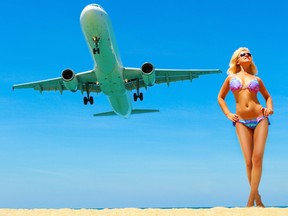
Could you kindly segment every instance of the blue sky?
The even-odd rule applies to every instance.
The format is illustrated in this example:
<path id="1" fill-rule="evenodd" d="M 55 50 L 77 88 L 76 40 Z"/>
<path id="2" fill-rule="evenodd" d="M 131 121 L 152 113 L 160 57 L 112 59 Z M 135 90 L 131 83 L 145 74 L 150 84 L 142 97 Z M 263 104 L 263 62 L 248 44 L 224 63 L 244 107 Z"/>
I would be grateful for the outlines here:
<path id="1" fill-rule="evenodd" d="M 263 174 L 260 189 L 264 203 L 268 206 L 287 206 L 288 201 L 287 142 L 288 111 L 287 60 L 288 36 L 286 2 L 281 0 L 269 1 L 199 1 L 189 0 L 133 1 L 129 0 L 115 1 L 59 1 L 51 0 L 46 2 L 17 0 L 1 2 L 0 13 L 1 38 L 0 123 L 0 208 L 65 208 L 166 207 L 245 206 L 249 190 L 243 158 L 234 129 L 217 104 L 217 94 L 226 76 L 226 72 L 231 55 L 238 47 L 243 46 L 250 48 L 261 77 L 273 98 L 275 114 L 270 118 L 271 124 L 265 153 Z M 139 67 L 146 61 L 152 62 L 157 68 L 220 68 L 223 74 L 203 76 L 190 82 L 171 83 L 170 87 L 158 85 L 143 91 L 145 101 L 132 104 L 134 108 L 159 108 L 161 113 L 132 116 L 128 120 L 117 117 L 94 118 L 92 114 L 111 110 L 105 95 L 94 95 L 95 102 L 93 106 L 83 106 L 81 93 L 64 92 L 62 96 L 57 92 L 40 93 L 32 90 L 12 90 L 12 84 L 58 77 L 63 69 L 72 68 L 76 73 L 93 68 L 93 62 L 81 31 L 79 19 L 82 10 L 88 3 L 97 3 L 103 6 L 110 16 L 119 48 L 123 64 L 129 67 Z M 226 99 L 231 111 L 235 110 L 234 99 L 231 92 Z"/>

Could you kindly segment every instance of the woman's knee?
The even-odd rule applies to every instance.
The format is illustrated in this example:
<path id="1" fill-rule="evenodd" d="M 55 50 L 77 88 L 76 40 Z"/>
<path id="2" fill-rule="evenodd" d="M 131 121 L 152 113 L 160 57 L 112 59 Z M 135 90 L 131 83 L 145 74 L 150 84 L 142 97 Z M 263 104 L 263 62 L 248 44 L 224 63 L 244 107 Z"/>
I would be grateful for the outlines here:
<path id="1" fill-rule="evenodd" d="M 252 160 L 253 166 L 259 167 L 262 166 L 263 157 L 261 155 L 255 154 L 257 155 L 253 155 Z"/>
<path id="2" fill-rule="evenodd" d="M 248 170 L 252 170 L 252 166 L 253 168 L 252 164 L 252 160 L 250 159 L 246 160 L 248 159 L 245 160 L 246 164 L 246 169 Z"/>

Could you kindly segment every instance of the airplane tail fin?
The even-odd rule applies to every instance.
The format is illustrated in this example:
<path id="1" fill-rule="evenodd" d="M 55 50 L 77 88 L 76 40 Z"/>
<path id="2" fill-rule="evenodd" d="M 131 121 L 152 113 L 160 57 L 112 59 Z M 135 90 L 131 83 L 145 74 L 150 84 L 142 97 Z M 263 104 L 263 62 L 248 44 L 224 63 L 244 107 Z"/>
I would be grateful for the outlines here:
<path id="1" fill-rule="evenodd" d="M 131 112 L 131 114 L 143 114 L 147 113 L 160 112 L 159 110 L 153 109 L 133 109 Z M 99 113 L 93 115 L 94 117 L 105 116 L 112 116 L 116 115 L 116 113 L 112 111 L 111 112 L 107 112 Z"/>

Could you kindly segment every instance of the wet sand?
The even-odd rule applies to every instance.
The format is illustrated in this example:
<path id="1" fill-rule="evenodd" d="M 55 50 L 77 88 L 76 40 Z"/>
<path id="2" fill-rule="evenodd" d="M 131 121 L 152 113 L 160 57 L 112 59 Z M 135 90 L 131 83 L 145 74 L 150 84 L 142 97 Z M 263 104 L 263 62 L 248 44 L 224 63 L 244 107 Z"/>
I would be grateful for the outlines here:
<path id="1" fill-rule="evenodd" d="M 126 208 L 120 209 L 106 209 L 100 210 L 82 209 L 78 210 L 68 209 L 0 209 L 0 216 L 288 216 L 288 208 L 256 208 L 258 207 L 250 208 L 235 208 L 213 207 L 215 208 L 205 209 L 147 209 Z"/>

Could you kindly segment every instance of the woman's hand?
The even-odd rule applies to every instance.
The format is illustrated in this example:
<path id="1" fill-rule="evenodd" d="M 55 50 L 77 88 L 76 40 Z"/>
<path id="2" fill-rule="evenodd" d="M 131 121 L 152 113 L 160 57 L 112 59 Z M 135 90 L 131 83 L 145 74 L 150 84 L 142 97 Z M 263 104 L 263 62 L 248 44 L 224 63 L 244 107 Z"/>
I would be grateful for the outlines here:
<path id="1" fill-rule="evenodd" d="M 229 119 L 233 122 L 238 122 L 239 120 L 239 116 L 237 114 L 229 113 L 226 115 L 228 119 Z"/>
<path id="2" fill-rule="evenodd" d="M 261 109 L 263 113 L 264 116 L 267 117 L 269 116 L 267 115 L 272 115 L 274 112 L 272 109 L 268 108 L 261 107 L 263 108 Z"/>

